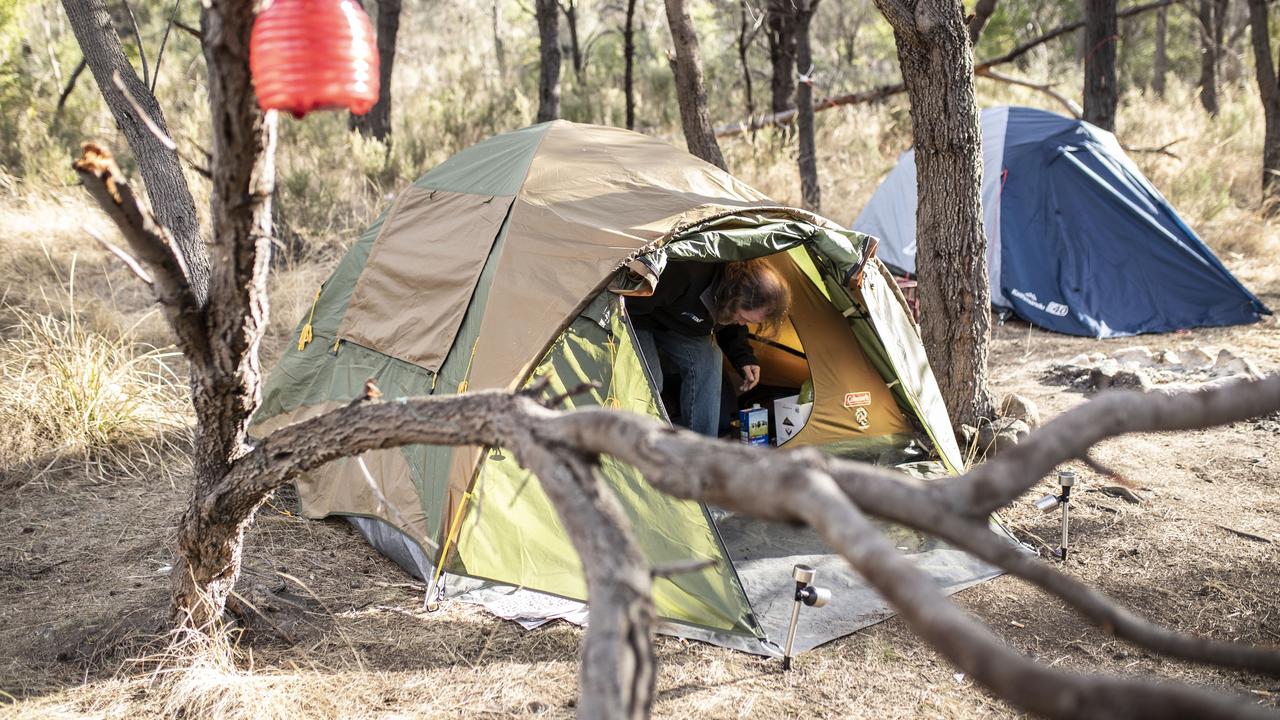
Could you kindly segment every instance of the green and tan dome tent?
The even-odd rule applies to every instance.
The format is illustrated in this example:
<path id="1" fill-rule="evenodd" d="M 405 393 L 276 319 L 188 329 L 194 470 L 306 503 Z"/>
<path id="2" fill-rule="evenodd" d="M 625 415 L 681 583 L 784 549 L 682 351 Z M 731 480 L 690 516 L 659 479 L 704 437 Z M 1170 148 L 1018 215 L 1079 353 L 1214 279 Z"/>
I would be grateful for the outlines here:
<path id="1" fill-rule="evenodd" d="M 719 169 L 657 139 L 620 129 L 554 121 L 497 136 L 456 154 L 405 189 L 344 256 L 297 330 L 298 341 L 271 371 L 255 426 L 257 435 L 346 404 L 374 377 L 386 398 L 520 388 L 545 377 L 556 392 L 594 380 L 599 389 L 570 399 L 574 406 L 605 406 L 667 420 L 627 316 L 627 296 L 651 292 L 668 261 L 718 262 L 764 257 L 790 281 L 795 305 L 781 335 L 758 346 L 764 377 L 793 389 L 811 378 L 815 405 L 806 426 L 786 445 L 807 445 L 933 477 L 953 472 L 963 463 L 937 386 L 898 289 L 877 259 L 864 257 L 873 241 L 821 217 L 777 204 Z M 538 483 L 498 448 L 419 446 L 374 451 L 330 464 L 297 482 L 303 515 L 347 515 L 378 548 L 437 588 L 470 588 L 470 598 L 498 599 L 509 610 L 526 598 L 543 598 L 514 615 L 559 614 L 585 598 L 585 581 L 576 555 Z M 812 563 L 836 596 L 828 607 L 807 614 L 796 644 L 801 651 L 889 616 L 891 611 L 811 532 L 750 521 L 657 493 L 633 468 L 606 458 L 602 467 L 654 566 L 701 558 L 718 561 L 704 570 L 655 580 L 656 608 L 668 631 L 762 654 L 774 653 L 789 619 L 793 563 Z M 991 568 L 931 540 L 893 529 L 896 540 L 951 592 L 995 574 Z"/>

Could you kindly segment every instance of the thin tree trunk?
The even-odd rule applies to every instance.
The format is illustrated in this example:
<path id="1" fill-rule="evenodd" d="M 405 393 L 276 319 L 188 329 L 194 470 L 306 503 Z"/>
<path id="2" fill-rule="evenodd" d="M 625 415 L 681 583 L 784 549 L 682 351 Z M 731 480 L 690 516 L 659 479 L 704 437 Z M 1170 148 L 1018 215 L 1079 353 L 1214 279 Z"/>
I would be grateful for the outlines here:
<path id="1" fill-rule="evenodd" d="M 821 198 L 816 158 L 812 80 L 805 79 L 798 84 L 796 96 L 798 115 L 798 162 L 801 184 L 803 208 L 817 213 L 821 207 Z M 797 62 L 806 78 L 812 77 L 813 63 L 810 36 L 810 25 L 819 0 L 795 0 L 796 18 Z"/>
<path id="2" fill-rule="evenodd" d="M 1199 82 L 1199 96 L 1202 106 L 1210 116 L 1215 117 L 1219 114 L 1219 105 L 1217 93 L 1219 59 L 1221 55 L 1226 6 L 1226 0 L 1200 0 L 1198 8 L 1198 17 L 1201 41 L 1201 72 Z"/>
<path id="3" fill-rule="evenodd" d="M 396 51 L 396 43 L 403 0 L 378 0 L 376 10 L 376 41 L 379 57 L 379 98 L 373 107 L 363 116 L 350 115 L 350 126 L 366 137 L 373 137 L 384 142 L 392 133 L 391 119 L 392 97 L 391 87 L 392 72 Z"/>
<path id="4" fill-rule="evenodd" d="M 1166 91 L 1166 78 L 1168 70 L 1168 60 L 1166 44 L 1167 34 L 1167 8 L 1162 7 L 1157 12 L 1155 30 L 1155 52 L 1153 64 L 1153 72 L 1152 87 L 1158 98 L 1163 98 Z"/>
<path id="5" fill-rule="evenodd" d="M 1085 47 L 1084 70 L 1085 76 L 1083 109 L 1085 120 L 1105 130 L 1114 131 L 1118 98 L 1116 75 L 1116 46 L 1118 39 L 1117 29 L 1116 0 L 1085 0 Z"/>
<path id="6" fill-rule="evenodd" d="M 1273 60 L 1269 30 L 1269 13 L 1266 0 L 1249 0 L 1251 41 L 1255 57 L 1255 69 L 1264 112 L 1264 131 L 1262 181 L 1262 205 L 1264 214 L 1273 217 L 1280 217 L 1280 78 L 1280 70 Z"/>
<path id="7" fill-rule="evenodd" d="M 275 113 L 265 113 L 258 108 L 249 71 L 247 45 L 254 16 L 251 0 L 213 1 L 203 9 L 201 21 L 212 125 L 213 174 L 211 200 L 213 263 L 207 321 L 210 354 L 207 360 L 195 360 L 192 370 L 193 401 L 197 420 L 193 447 L 194 492 L 178 526 L 179 559 L 173 570 L 172 614 L 176 623 L 194 630 L 205 630 L 220 618 L 240 570 L 243 534 L 265 496 L 238 497 L 222 482 L 235 463 L 250 450 L 246 442 L 248 424 L 261 399 L 261 372 L 258 350 L 267 322 L 266 282 L 272 242 L 271 199 L 274 188 Z"/>
<path id="8" fill-rule="evenodd" d="M 535 0 L 535 13 L 539 30 L 540 55 L 539 90 L 539 107 L 536 122 L 545 122 L 556 119 L 560 116 L 560 88 L 559 81 L 561 58 L 558 34 L 559 18 L 556 0 Z"/>
<path id="9" fill-rule="evenodd" d="M 627 0 L 626 17 L 623 34 L 624 44 L 624 87 L 626 122 L 627 129 L 635 129 L 635 113 L 636 107 L 634 89 L 634 62 L 635 58 L 634 23 L 637 0 Z"/>
<path id="10" fill-rule="evenodd" d="M 176 151 L 168 147 L 145 123 L 112 78 L 117 75 L 142 112 L 167 136 L 169 132 L 161 107 L 126 58 L 118 35 L 103 0 L 64 0 L 63 5 L 86 62 L 115 121 L 128 143 L 143 179 L 149 200 L 160 223 L 166 227 L 183 254 L 196 296 L 202 299 L 208 294 L 209 260 L 200 232 L 199 218 Z"/>
<path id="11" fill-rule="evenodd" d="M 739 6 L 740 14 L 740 22 L 737 40 L 737 47 L 744 84 L 746 118 L 754 118 L 755 111 L 754 107 L 753 86 L 749 62 L 749 51 L 751 43 L 755 38 L 756 30 L 753 26 L 750 9 L 746 2 L 741 2 Z"/>
<path id="12" fill-rule="evenodd" d="M 973 61 L 960 0 L 918 0 L 910 10 L 897 0 L 875 0 L 894 29 L 901 71 L 910 101 L 917 170 L 917 256 L 923 341 L 953 423 L 974 425 L 995 413 L 988 384 L 987 364 L 990 328 L 990 298 L 985 240 L 979 196 L 981 181 L 981 141 L 973 78 Z"/>
<path id="13" fill-rule="evenodd" d="M 504 81 L 506 75 L 505 48 L 501 33 L 502 19 L 502 9 L 501 11 L 502 0 L 493 0 L 491 7 L 491 19 L 494 44 L 495 59 L 497 66 L 499 79 Z"/>
<path id="14" fill-rule="evenodd" d="M 975 6 L 972 18 L 969 23 L 968 30 L 971 45 L 976 45 L 981 35 L 982 30 L 994 11 L 997 4 L 997 0 L 978 0 Z"/>
<path id="15" fill-rule="evenodd" d="M 666 13 L 675 51 L 673 66 L 683 130 L 690 153 L 722 169 L 728 169 L 716 140 L 707 109 L 706 93 L 702 73 L 698 42 L 684 0 L 666 0 Z"/>
<path id="16" fill-rule="evenodd" d="M 579 41 L 577 7 L 575 0 L 569 0 L 567 4 L 560 4 L 561 9 L 565 16 L 569 32 L 571 64 L 578 88 L 582 88 L 584 84 L 584 60 Z"/>
<path id="17" fill-rule="evenodd" d="M 766 32 L 769 48 L 772 72 L 771 81 L 771 107 L 773 114 L 794 109 L 796 40 L 795 33 L 795 11 L 792 0 L 769 0 L 766 12 Z"/>

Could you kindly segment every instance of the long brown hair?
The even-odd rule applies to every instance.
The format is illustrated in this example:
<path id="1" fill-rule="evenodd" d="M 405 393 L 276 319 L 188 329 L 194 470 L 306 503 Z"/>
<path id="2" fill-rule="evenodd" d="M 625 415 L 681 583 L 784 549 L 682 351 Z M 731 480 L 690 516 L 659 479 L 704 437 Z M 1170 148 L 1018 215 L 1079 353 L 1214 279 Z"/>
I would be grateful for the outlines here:
<path id="1" fill-rule="evenodd" d="M 738 311 L 752 311 L 764 308 L 767 313 L 757 329 L 758 334 L 767 337 L 776 336 L 789 312 L 791 301 L 790 289 L 783 277 L 762 259 L 753 260 L 727 263 L 723 269 L 716 295 L 716 321 L 720 324 L 730 324 L 734 322 Z"/>

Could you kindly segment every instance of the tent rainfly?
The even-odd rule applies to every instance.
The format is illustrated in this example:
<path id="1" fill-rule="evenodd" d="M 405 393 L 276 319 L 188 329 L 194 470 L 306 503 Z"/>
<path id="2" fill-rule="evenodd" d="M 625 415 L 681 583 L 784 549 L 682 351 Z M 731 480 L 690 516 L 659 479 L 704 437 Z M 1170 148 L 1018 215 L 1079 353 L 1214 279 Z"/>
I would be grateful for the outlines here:
<path id="1" fill-rule="evenodd" d="M 992 302 L 1043 328 L 1069 334 L 1102 338 L 1255 322 L 1270 311 L 1231 274 L 1126 155 L 1113 134 L 1088 123 L 1025 107 L 997 107 L 984 110 L 981 116 L 983 175 L 981 194 Z M 890 266 L 914 274 L 916 266 L 916 172 L 913 149 L 906 151 L 875 193 L 852 227 L 882 239 L 879 255 Z"/>
<path id="2" fill-rule="evenodd" d="M 811 378 L 815 404 L 807 424 L 788 444 L 815 446 L 837 454 L 897 466 L 920 477 L 945 477 L 963 464 L 938 388 L 898 289 L 879 261 L 864 255 L 870 239 L 810 213 L 778 205 L 728 174 L 661 141 L 620 129 L 553 121 L 493 137 L 454 156 L 406 188 L 346 253 L 298 329 L 300 342 L 285 353 L 269 377 L 253 432 L 261 434 L 348 403 L 372 376 L 386 398 L 525 387 L 543 378 L 556 393 L 594 380 L 599 388 L 568 400 L 574 406 L 603 406 L 668 419 L 627 317 L 626 298 L 656 286 L 666 262 L 718 262 L 764 257 L 791 282 L 794 299 L 787 327 L 759 353 L 765 376 L 793 388 Z M 539 484 L 500 448 L 417 446 L 374 451 L 331 463 L 297 481 L 303 515 L 346 515 L 384 553 L 429 583 L 429 594 L 462 591 L 508 617 L 574 616 L 587 591 L 579 560 Z M 889 607 L 811 532 L 752 521 L 658 493 L 633 468 L 606 458 L 601 471 L 626 510 L 638 541 L 655 566 L 704 558 L 716 562 L 702 570 L 654 580 L 655 603 L 665 631 L 760 654 L 777 654 L 789 620 L 795 562 L 813 564 L 836 597 L 827 608 L 809 613 L 796 639 L 799 652 L 890 616 Z M 994 575 L 995 571 L 963 553 L 898 527 L 887 531 L 949 593 Z"/>

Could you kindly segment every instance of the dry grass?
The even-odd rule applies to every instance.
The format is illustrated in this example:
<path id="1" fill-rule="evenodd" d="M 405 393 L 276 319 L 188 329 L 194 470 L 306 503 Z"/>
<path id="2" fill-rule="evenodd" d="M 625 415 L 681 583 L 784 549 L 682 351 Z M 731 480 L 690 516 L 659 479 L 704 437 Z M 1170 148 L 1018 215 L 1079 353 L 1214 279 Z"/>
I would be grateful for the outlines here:
<path id="1" fill-rule="evenodd" d="M 186 499 L 185 390 L 164 350 L 169 336 L 141 287 L 82 231 L 86 225 L 109 237 L 109 227 L 80 196 L 42 193 L 3 199 L 0 232 L 11 252 L 0 259 L 1 419 L 7 430 L 0 452 L 6 497 L 0 511 L 5 540 L 0 558 L 0 684 L 0 716 L 20 718 L 375 718 L 573 715 L 579 630 L 556 624 L 528 633 L 465 605 L 422 613 L 420 591 L 341 522 L 298 519 L 288 491 L 266 506 L 249 532 L 240 594 L 259 611 L 218 639 L 233 651 L 160 655 L 174 522 Z M 1083 469 L 1074 518 L 1076 553 L 1064 569 L 1162 622 L 1186 631 L 1247 642 L 1279 642 L 1280 463 L 1274 456 L 1280 420 L 1274 418 L 1197 433 L 1127 438 L 1104 443 L 1097 456 L 1137 484 L 1145 503 L 1132 506 L 1097 492 L 1104 480 Z M 695 643 L 660 638 L 659 717 L 1014 717 L 1014 711 L 976 688 L 894 620 L 803 655 L 789 675 L 772 662 Z M 1228 91 L 1222 118 L 1210 123 L 1183 89 L 1163 102 L 1129 96 L 1119 136 L 1130 145 L 1158 146 L 1186 136 L 1171 148 L 1179 158 L 1140 152 L 1133 158 L 1239 277 L 1273 307 L 1280 307 L 1280 230 L 1256 214 L 1261 114 L 1251 94 Z M 344 146 L 336 167 L 322 140 L 336 132 L 321 121 L 292 130 L 317 135 L 282 159 L 283 211 L 294 216 L 305 245 L 272 276 L 273 305 L 263 364 L 278 356 L 338 253 L 383 205 L 383 195 L 452 151 L 459 140 L 425 134 L 387 155 L 373 145 Z M 1056 667 L 1156 675 L 1276 699 L 1276 680 L 1164 661 L 1134 650 L 1081 622 L 1061 604 L 1013 579 L 1001 578 L 962 593 L 957 599 L 1016 648 Z M 996 391 L 1026 394 L 1050 417 L 1087 400 L 1077 392 L 1043 382 L 1046 367 L 1082 352 L 1142 343 L 1156 348 L 1229 347 L 1271 372 L 1280 367 L 1280 332 L 1272 318 L 1255 325 L 1106 342 L 1049 334 L 1016 322 L 995 328 L 991 368 Z M 848 224 L 911 139 L 904 100 L 876 107 L 834 110 L 818 116 L 826 214 Z M 725 143 L 734 173 L 783 202 L 799 202 L 793 146 L 775 134 Z M 1056 523 L 1019 502 L 1004 517 L 1026 539 L 1054 537 Z M 983 83 L 983 101 L 1045 105 L 1036 95 Z M 1249 541 L 1221 525 L 1272 538 L 1272 543 Z"/>

